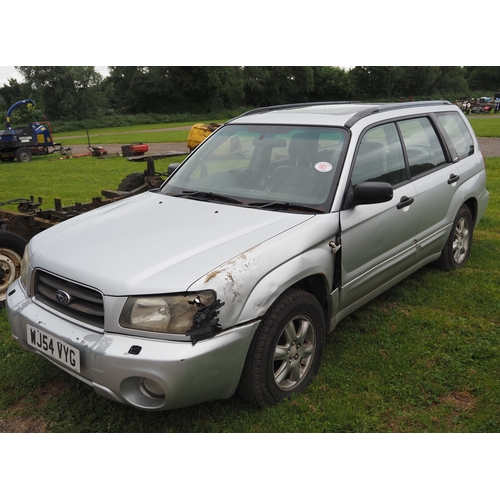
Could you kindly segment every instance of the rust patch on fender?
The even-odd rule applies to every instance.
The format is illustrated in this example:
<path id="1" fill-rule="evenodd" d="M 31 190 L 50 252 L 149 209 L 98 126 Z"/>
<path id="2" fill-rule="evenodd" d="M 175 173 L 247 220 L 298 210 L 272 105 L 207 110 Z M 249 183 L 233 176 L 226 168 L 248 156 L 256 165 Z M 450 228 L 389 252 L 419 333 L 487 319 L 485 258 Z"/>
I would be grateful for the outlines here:
<path id="1" fill-rule="evenodd" d="M 237 265 L 239 261 L 247 261 L 248 257 L 247 254 L 253 251 L 261 245 L 259 244 L 245 251 L 237 257 L 230 260 L 226 262 L 221 266 L 208 273 L 205 278 L 204 283 L 207 283 L 229 268 Z M 228 271 L 227 276 L 232 282 L 234 285 L 234 280 L 230 271 L 229 273 Z M 250 268 L 250 264 L 248 263 L 243 267 Z"/>
<path id="2" fill-rule="evenodd" d="M 206 283 L 213 279 L 214 278 L 221 272 L 222 272 L 222 269 L 217 269 L 213 271 L 209 273 L 208 273 L 204 281 Z"/>

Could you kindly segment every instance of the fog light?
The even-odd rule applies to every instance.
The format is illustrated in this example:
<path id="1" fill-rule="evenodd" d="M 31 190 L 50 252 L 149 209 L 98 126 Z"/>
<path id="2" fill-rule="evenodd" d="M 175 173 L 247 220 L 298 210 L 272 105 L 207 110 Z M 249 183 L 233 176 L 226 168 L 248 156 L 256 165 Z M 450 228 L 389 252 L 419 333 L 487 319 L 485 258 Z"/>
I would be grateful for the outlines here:
<path id="1" fill-rule="evenodd" d="M 157 399 L 162 398 L 166 395 L 161 387 L 161 386 L 152 380 L 147 378 L 144 378 L 140 380 L 139 386 L 141 390 L 146 396 Z"/>

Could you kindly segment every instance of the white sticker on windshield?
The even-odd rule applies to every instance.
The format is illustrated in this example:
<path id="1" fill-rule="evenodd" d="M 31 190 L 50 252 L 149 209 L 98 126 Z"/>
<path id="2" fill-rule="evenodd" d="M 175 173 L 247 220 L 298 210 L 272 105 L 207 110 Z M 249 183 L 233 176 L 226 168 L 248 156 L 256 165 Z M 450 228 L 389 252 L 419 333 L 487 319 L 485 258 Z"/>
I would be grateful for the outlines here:
<path id="1" fill-rule="evenodd" d="M 314 168 L 319 172 L 328 172 L 332 170 L 334 168 L 333 167 L 330 163 L 326 162 L 320 162 L 316 164 L 315 164 Z"/>

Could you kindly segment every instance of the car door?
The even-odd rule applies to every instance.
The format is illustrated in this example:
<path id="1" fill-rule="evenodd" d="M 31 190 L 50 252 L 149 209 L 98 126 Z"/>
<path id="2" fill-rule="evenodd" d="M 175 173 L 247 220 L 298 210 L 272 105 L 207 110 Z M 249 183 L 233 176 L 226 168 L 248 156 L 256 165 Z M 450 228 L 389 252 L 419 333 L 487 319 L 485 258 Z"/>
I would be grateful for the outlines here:
<path id="1" fill-rule="evenodd" d="M 405 163 L 403 151 L 396 125 L 392 122 L 372 128 L 365 133 L 358 147 L 351 175 L 351 183 L 353 187 L 363 182 L 370 181 L 389 182 L 393 187 L 393 197 L 391 201 L 370 205 L 358 205 L 341 211 L 342 283 L 340 294 L 340 310 L 354 309 L 366 302 L 398 280 L 412 266 L 415 255 L 415 239 L 417 224 L 417 213 L 414 201 L 416 193 L 414 185 L 410 182 Z"/>
<path id="2" fill-rule="evenodd" d="M 440 138 L 429 117 L 415 117 L 397 123 L 407 155 L 410 173 L 416 192 L 416 205 L 418 209 L 416 259 L 419 262 L 434 255 L 442 250 L 450 230 L 450 225 L 454 218 L 458 207 L 454 207 L 452 201 L 461 182 L 457 163 L 453 163 L 448 151 L 444 149 Z"/>

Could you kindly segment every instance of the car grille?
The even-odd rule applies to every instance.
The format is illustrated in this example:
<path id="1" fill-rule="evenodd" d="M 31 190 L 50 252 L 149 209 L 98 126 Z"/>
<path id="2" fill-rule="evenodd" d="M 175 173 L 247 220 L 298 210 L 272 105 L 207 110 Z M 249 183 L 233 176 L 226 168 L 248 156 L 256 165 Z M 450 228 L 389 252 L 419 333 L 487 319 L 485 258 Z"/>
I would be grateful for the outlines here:
<path id="1" fill-rule="evenodd" d="M 104 328 L 104 314 L 103 295 L 98 291 L 54 276 L 43 271 L 37 271 L 35 281 L 35 295 L 38 300 L 48 306 L 62 313 L 75 319 L 99 328 Z"/>

